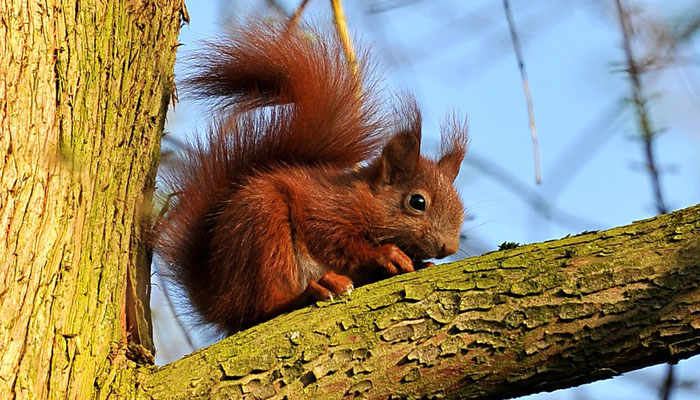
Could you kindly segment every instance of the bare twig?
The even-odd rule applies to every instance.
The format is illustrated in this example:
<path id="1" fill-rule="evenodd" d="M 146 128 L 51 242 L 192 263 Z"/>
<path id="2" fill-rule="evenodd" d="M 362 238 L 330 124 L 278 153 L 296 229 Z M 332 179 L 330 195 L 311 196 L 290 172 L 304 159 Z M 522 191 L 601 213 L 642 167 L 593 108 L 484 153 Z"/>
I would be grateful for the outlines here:
<path id="1" fill-rule="evenodd" d="M 366 10 L 368 14 L 377 14 L 393 10 L 411 5 L 420 1 L 420 0 L 389 0 L 385 1 L 374 1 L 369 4 Z"/>
<path id="2" fill-rule="evenodd" d="M 168 291 L 167 284 L 159 267 L 159 270 L 157 274 L 163 295 L 166 301 L 166 303 L 186 341 L 189 348 L 190 352 L 193 352 L 196 348 L 189 333 L 187 328 L 183 324 L 176 311 Z"/>
<path id="3" fill-rule="evenodd" d="M 510 174 L 496 163 L 490 161 L 472 152 L 469 156 L 465 158 L 464 163 L 475 168 L 515 194 L 519 197 L 536 212 L 545 218 L 570 229 L 599 229 L 602 224 L 575 216 L 568 213 L 553 206 L 538 193 L 526 184 Z"/>
<path id="4" fill-rule="evenodd" d="M 668 212 L 663 196 L 661 188 L 658 170 L 656 166 L 654 154 L 653 141 L 656 134 L 652 126 L 646 98 L 644 97 L 641 79 L 641 71 L 634 57 L 630 36 L 632 31 L 627 13 L 622 4 L 622 0 L 616 0 L 619 22 L 623 37 L 623 46 L 626 58 L 627 72 L 632 88 L 632 100 L 636 110 L 638 127 L 642 134 L 645 154 L 647 161 L 647 168 L 650 178 L 655 199 L 657 212 L 661 214 Z"/>
<path id="5" fill-rule="evenodd" d="M 617 132 L 619 126 L 623 121 L 625 101 L 619 100 L 613 100 L 583 129 L 578 132 L 575 137 L 559 155 L 548 170 L 547 193 L 546 198 L 553 203 L 557 197 L 566 187 L 569 183 L 573 182 L 575 176 L 578 172 L 594 155 L 600 149 L 611 139 L 615 136 L 613 132 Z"/>
<path id="6" fill-rule="evenodd" d="M 535 173 L 536 183 L 540 184 L 542 179 L 541 174 L 540 157 L 534 113 L 534 108 L 530 90 L 521 48 L 510 7 L 508 0 L 503 0 L 504 9 L 508 23 L 511 37 L 521 76 L 524 93 L 526 98 L 530 128 L 533 145 L 533 149 L 535 168 Z"/>
<path id="7" fill-rule="evenodd" d="M 473 52 L 477 56 L 464 58 L 464 63 L 458 66 L 460 74 L 471 81 L 478 80 L 479 75 L 489 70 L 489 66 L 496 62 L 507 53 L 506 45 L 512 47 L 512 43 L 506 43 L 500 30 L 494 28 L 497 24 L 490 11 L 490 3 L 481 6 L 462 15 L 444 16 L 444 24 L 423 34 L 414 43 L 429 41 L 429 45 L 416 45 L 398 51 L 396 59 L 400 64 L 391 59 L 394 68 L 404 68 L 411 65 L 417 65 L 435 59 L 436 55 L 444 54 L 464 42 L 452 40 L 435 40 L 435 38 L 456 37 L 464 34 L 465 27 L 469 27 L 469 37 L 478 37 L 477 48 Z M 545 10 L 537 10 L 521 17 L 519 27 L 528 33 L 528 38 L 532 39 L 549 31 L 559 24 L 565 23 L 572 17 L 571 8 L 576 4 L 571 4 L 569 8 L 545 6 Z M 393 46 L 399 45 L 398 41 L 392 40 L 389 44 Z"/>
<path id="8" fill-rule="evenodd" d="M 309 0 L 302 0 L 300 4 L 290 18 L 287 25 L 287 30 L 288 30 L 297 25 L 302 13 L 309 2 Z"/>
<path id="9" fill-rule="evenodd" d="M 176 311 L 173 303 L 169 294 L 167 286 L 159 267 L 157 274 L 160 286 L 167 305 L 183 335 L 187 343 L 190 348 L 190 352 L 194 351 L 195 347 L 186 327 L 184 325 L 180 319 Z M 167 195 L 159 212 L 155 219 L 153 226 L 156 227 L 161 223 L 170 206 L 171 198 L 179 196 L 182 192 L 172 192 Z"/>
<path id="10" fill-rule="evenodd" d="M 695 82 L 692 82 L 689 78 L 685 67 L 678 69 L 678 73 L 691 100 L 698 106 L 700 106 L 700 90 L 694 87 Z"/>
<path id="11" fill-rule="evenodd" d="M 337 33 L 343 45 L 347 61 L 353 74 L 358 74 L 358 67 L 356 55 L 348 32 L 347 23 L 343 10 L 341 0 L 331 0 L 334 16 L 334 22 Z"/>
<path id="12" fill-rule="evenodd" d="M 282 6 L 275 0 L 265 0 L 265 4 L 266 4 L 268 8 L 272 9 L 274 12 L 280 16 L 288 17 L 288 14 Z"/>
<path id="13" fill-rule="evenodd" d="M 158 214 L 154 220 L 153 227 L 157 227 L 162 221 L 164 216 L 169 209 L 172 198 L 180 195 L 183 193 L 180 191 L 176 192 L 172 192 L 167 194 L 163 202 L 163 205 L 160 209 Z"/>
<path id="14" fill-rule="evenodd" d="M 668 364 L 667 372 L 666 377 L 660 391 L 660 398 L 663 400 L 670 400 L 672 390 L 675 385 L 675 380 L 674 365 Z"/>
<path id="15" fill-rule="evenodd" d="M 616 0 L 616 5 L 623 38 L 623 48 L 625 53 L 627 66 L 627 72 L 632 88 L 632 99 L 636 110 L 638 127 L 642 134 L 645 154 L 647 161 L 646 165 L 648 170 L 655 198 L 657 212 L 663 214 L 668 211 L 662 193 L 658 170 L 655 163 L 653 144 L 653 140 L 656 133 L 652 127 L 649 111 L 647 107 L 647 101 L 644 96 L 641 78 L 642 72 L 639 67 L 633 53 L 630 36 L 632 31 L 627 11 L 623 7 L 622 0 Z M 669 364 L 665 381 L 661 389 L 660 397 L 664 400 L 669 400 L 674 384 L 674 366 Z"/>

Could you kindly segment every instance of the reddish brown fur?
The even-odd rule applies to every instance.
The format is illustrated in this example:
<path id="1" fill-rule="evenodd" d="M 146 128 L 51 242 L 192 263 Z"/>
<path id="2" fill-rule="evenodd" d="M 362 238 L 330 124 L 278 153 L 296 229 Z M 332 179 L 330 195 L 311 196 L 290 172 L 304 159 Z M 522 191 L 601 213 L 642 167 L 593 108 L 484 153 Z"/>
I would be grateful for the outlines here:
<path id="1" fill-rule="evenodd" d="M 206 140 L 187 153 L 178 169 L 167 178 L 179 201 L 159 226 L 156 250 L 166 259 L 203 320 L 232 333 L 314 300 L 342 293 L 354 284 L 362 284 L 396 273 L 413 271 L 413 263 L 429 258 L 445 256 L 457 250 L 463 208 L 452 185 L 466 148 L 466 127 L 455 123 L 443 135 L 443 156 L 437 163 L 420 156 L 421 120 L 415 103 L 407 100 L 394 119 L 400 121 L 389 141 L 382 147 L 386 132 L 372 85 L 364 84 L 347 69 L 341 45 L 312 31 L 284 33 L 284 27 L 257 22 L 236 33 L 232 41 L 213 45 L 203 57 L 203 66 L 188 79 L 191 94 L 217 103 L 220 113 Z M 424 213 L 407 205 L 412 194 L 421 194 L 428 204 Z M 368 76 L 365 66 L 360 76 Z"/>

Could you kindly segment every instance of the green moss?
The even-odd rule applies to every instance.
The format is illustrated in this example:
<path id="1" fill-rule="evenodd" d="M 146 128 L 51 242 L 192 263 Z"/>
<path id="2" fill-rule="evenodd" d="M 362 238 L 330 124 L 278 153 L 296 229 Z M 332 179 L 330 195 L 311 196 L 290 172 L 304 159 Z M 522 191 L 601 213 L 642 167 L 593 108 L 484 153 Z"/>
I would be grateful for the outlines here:
<path id="1" fill-rule="evenodd" d="M 380 310 L 373 316 L 369 318 L 369 322 L 373 320 L 374 325 L 380 330 L 392 325 L 398 321 L 413 320 L 424 318 L 426 314 L 423 303 L 417 303 L 413 304 L 409 303 L 397 303 L 390 309 Z M 430 299 L 435 297 L 435 295 L 426 299 L 431 303 Z"/>
<path id="2" fill-rule="evenodd" d="M 537 282 L 533 280 L 529 280 L 525 281 L 519 281 L 512 284 L 508 292 L 517 296 L 525 296 L 534 294 L 541 293 L 543 288 Z"/>
<path id="3" fill-rule="evenodd" d="M 374 296 L 370 301 L 366 302 L 366 306 L 371 310 L 377 310 L 388 306 L 396 302 L 401 299 L 402 295 L 394 293 L 383 296 Z"/>
<path id="4" fill-rule="evenodd" d="M 434 364 L 440 354 L 440 347 L 430 344 L 426 344 L 419 347 L 410 352 L 406 357 L 406 361 L 417 361 L 421 365 L 426 366 L 430 366 Z"/>
<path id="5" fill-rule="evenodd" d="M 556 306 L 548 305 L 541 306 L 536 306 L 528 307 L 523 310 L 525 314 L 525 325 L 530 329 L 547 324 L 547 323 L 552 322 L 558 313 L 558 309 Z"/>
<path id="6" fill-rule="evenodd" d="M 473 310 L 487 310 L 491 308 L 495 305 L 503 302 L 500 296 L 492 293 L 486 293 L 482 292 L 470 293 L 468 292 L 461 297 L 458 309 L 461 312 Z"/>
<path id="7" fill-rule="evenodd" d="M 476 280 L 469 279 L 465 280 L 459 279 L 455 279 L 454 281 L 438 282 L 435 286 L 436 290 L 455 291 L 463 291 L 475 288 L 478 284 Z"/>
<path id="8" fill-rule="evenodd" d="M 436 301 L 429 302 L 425 308 L 426 315 L 434 321 L 440 324 L 446 324 L 453 320 L 457 314 L 460 300 L 460 295 L 449 292 L 437 294 Z"/>
<path id="9" fill-rule="evenodd" d="M 560 306 L 558 313 L 559 318 L 566 321 L 569 320 L 573 320 L 581 318 L 590 316 L 599 311 L 600 309 L 599 305 L 594 303 L 567 303 Z"/>
<path id="10" fill-rule="evenodd" d="M 427 285 L 414 285 L 416 284 L 410 285 L 404 285 L 403 295 L 404 299 L 408 300 L 412 300 L 419 301 L 423 299 L 434 291 Z"/>
<path id="11" fill-rule="evenodd" d="M 412 382 L 419 380 L 421 377 L 420 369 L 415 367 L 409 370 L 408 373 L 401 378 L 401 381 L 405 383 Z"/>
<path id="12" fill-rule="evenodd" d="M 488 289 L 496 287 L 504 281 L 499 279 L 495 276 L 482 276 L 482 277 L 474 279 L 476 283 L 475 287 L 478 289 Z"/>
<path id="13" fill-rule="evenodd" d="M 379 336 L 383 341 L 390 342 L 397 342 L 411 340 L 415 340 L 422 337 L 430 332 L 430 326 L 426 320 L 415 320 L 413 321 L 406 321 L 395 325 L 386 329 L 379 334 Z"/>
<path id="14" fill-rule="evenodd" d="M 515 242 L 510 242 L 506 241 L 506 242 L 501 243 L 498 248 L 499 251 L 514 249 L 520 246 L 520 244 Z"/>

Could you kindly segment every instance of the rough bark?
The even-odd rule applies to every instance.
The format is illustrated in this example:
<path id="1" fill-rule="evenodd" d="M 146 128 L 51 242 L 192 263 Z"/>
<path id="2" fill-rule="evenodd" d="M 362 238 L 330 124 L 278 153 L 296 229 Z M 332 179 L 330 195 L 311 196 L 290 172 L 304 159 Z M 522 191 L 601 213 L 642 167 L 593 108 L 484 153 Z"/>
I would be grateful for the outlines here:
<path id="1" fill-rule="evenodd" d="M 165 399 L 224 398 L 378 398 L 502 398 L 566 387 L 601 379 L 660 362 L 671 362 L 700 353 L 700 205 L 604 232 L 594 232 L 493 253 L 400 276 L 357 289 L 351 295 L 287 314 L 238 334 L 157 370 L 144 369 L 139 379 L 139 398 Z"/>
<path id="2" fill-rule="evenodd" d="M 183 0 L 105 1 L 52 0 L 42 1 L 1 0 L 0 5 L 0 193 L 0 399 L 105 398 L 129 378 L 122 374 L 135 364 L 126 355 L 148 358 L 152 347 L 150 327 L 148 258 L 141 245 L 143 216 L 149 209 L 167 104 L 173 89 L 173 66 Z"/>

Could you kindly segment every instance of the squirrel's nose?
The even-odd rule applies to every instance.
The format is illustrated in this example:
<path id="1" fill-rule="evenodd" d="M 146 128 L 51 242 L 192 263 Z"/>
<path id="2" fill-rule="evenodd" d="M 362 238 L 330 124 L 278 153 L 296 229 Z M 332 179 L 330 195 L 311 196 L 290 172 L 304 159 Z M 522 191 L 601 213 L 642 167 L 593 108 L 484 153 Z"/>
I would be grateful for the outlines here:
<path id="1" fill-rule="evenodd" d="M 445 242 L 442 246 L 440 251 L 439 258 L 447 257 L 448 256 L 452 254 L 456 253 L 459 247 L 459 240 L 453 240 L 455 241 L 450 240 L 452 241 Z"/>

